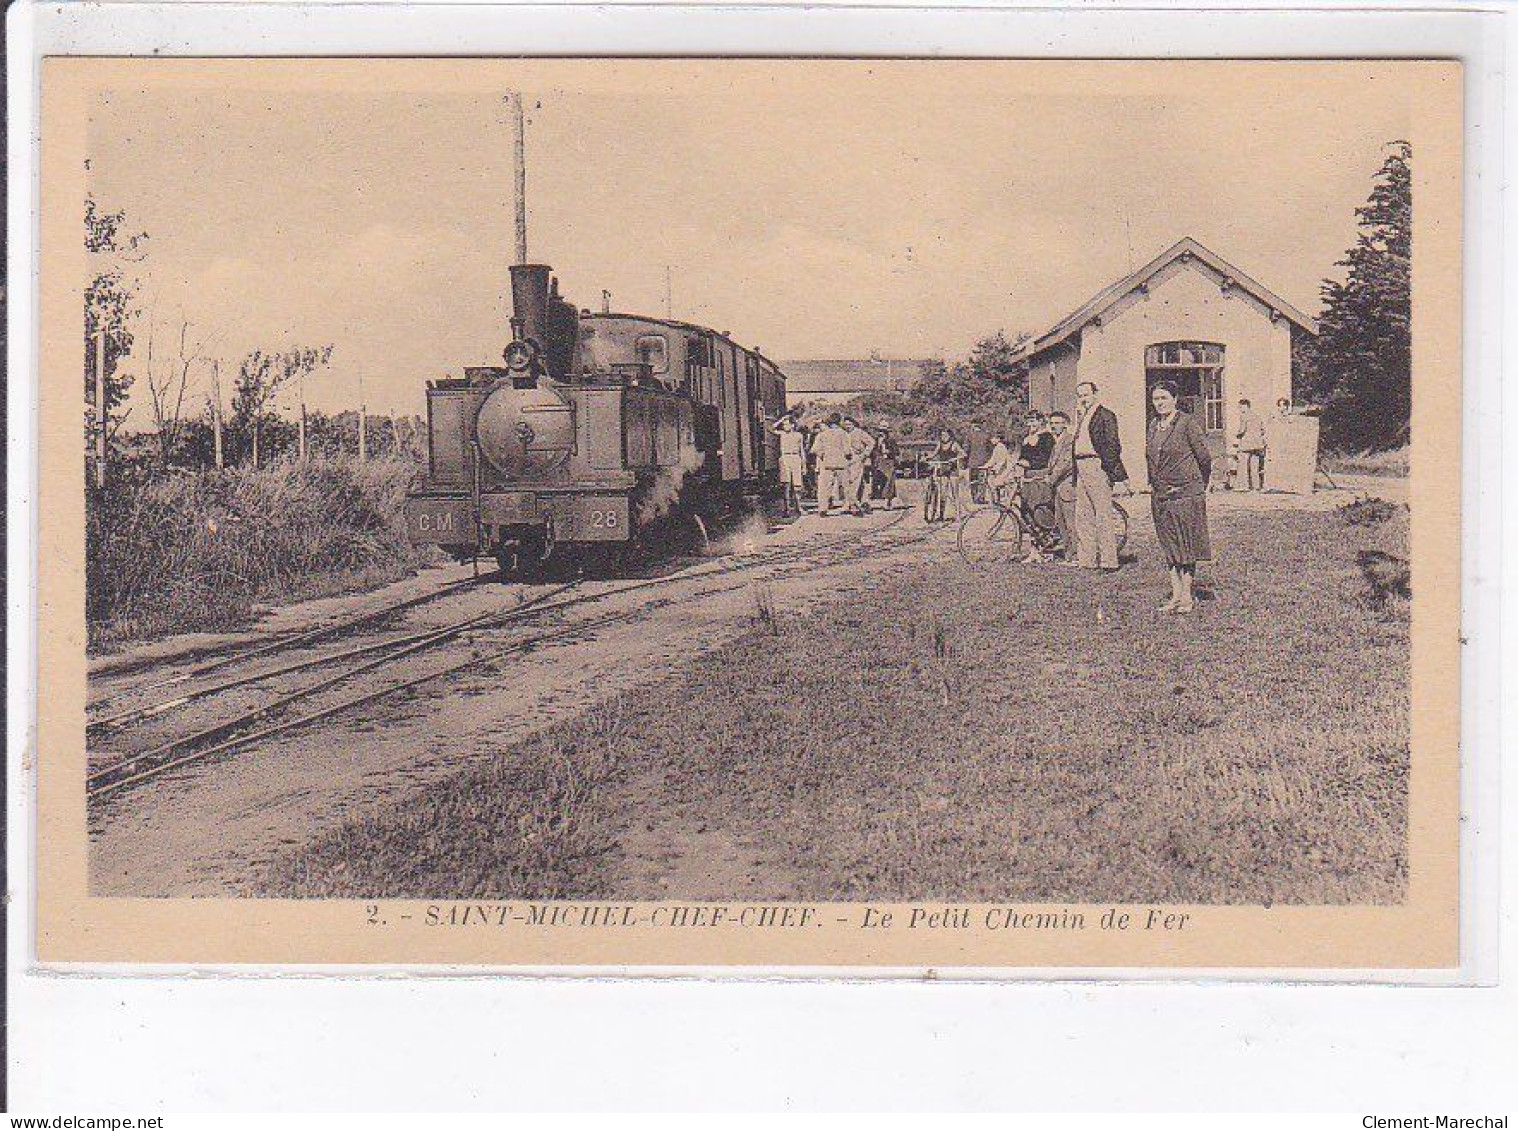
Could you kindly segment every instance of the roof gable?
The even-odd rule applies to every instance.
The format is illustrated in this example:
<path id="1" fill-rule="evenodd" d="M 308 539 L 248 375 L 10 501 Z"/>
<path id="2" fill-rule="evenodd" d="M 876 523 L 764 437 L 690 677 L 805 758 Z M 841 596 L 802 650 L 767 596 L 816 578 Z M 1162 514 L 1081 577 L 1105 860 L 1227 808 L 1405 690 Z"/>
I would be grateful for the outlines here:
<path id="1" fill-rule="evenodd" d="M 1177 260 L 1198 262 L 1235 287 L 1249 294 L 1262 304 L 1313 334 L 1318 332 L 1318 322 L 1190 237 L 1186 237 L 1131 274 L 1111 284 L 1026 346 L 1020 356 L 1029 358 L 1061 344 L 1080 332 L 1087 324 L 1097 319 L 1128 294 L 1145 286 L 1157 273 Z"/>

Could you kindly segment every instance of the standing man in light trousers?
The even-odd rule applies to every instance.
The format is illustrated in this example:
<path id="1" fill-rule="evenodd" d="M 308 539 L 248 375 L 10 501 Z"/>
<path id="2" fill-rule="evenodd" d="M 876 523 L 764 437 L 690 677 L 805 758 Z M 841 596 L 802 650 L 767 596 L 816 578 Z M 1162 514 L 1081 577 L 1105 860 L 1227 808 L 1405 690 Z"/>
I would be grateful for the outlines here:
<path id="1" fill-rule="evenodd" d="M 1131 493 L 1122 459 L 1118 424 L 1115 414 L 1099 402 L 1097 386 L 1090 382 L 1082 382 L 1075 387 L 1078 416 L 1073 447 L 1076 494 L 1075 517 L 1078 564 L 1083 568 L 1114 572 L 1119 569 L 1116 527 L 1113 502 L 1114 493 L 1125 495 Z"/>

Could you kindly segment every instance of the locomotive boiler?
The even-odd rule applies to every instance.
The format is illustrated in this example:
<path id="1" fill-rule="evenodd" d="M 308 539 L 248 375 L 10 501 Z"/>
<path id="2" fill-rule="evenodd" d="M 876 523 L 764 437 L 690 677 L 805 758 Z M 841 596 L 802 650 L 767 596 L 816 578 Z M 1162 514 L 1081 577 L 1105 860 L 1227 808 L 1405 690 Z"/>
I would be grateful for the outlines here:
<path id="1" fill-rule="evenodd" d="M 784 410 L 785 378 L 770 360 L 711 329 L 675 320 L 578 310 L 562 298 L 549 266 L 522 263 L 512 267 L 512 340 L 503 353 L 504 366 L 466 366 L 463 377 L 428 382 L 428 468 L 422 485 L 407 498 L 407 523 L 413 541 L 437 544 L 462 559 L 493 554 L 506 574 L 533 573 L 554 562 L 616 561 L 628 547 L 658 543 L 660 533 L 746 505 L 774 490 L 778 477 L 778 443 L 768 425 Z"/>

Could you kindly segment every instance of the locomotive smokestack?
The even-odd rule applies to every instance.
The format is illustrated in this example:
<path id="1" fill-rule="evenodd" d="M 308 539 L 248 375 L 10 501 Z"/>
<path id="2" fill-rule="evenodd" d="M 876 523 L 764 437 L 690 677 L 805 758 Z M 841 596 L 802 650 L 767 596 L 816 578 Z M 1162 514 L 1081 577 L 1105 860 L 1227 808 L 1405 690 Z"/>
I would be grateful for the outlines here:
<path id="1" fill-rule="evenodd" d="M 548 335 L 551 267 L 547 265 L 520 263 L 510 267 L 513 304 L 512 328 L 516 337 L 533 339 L 540 348 L 547 347 Z"/>

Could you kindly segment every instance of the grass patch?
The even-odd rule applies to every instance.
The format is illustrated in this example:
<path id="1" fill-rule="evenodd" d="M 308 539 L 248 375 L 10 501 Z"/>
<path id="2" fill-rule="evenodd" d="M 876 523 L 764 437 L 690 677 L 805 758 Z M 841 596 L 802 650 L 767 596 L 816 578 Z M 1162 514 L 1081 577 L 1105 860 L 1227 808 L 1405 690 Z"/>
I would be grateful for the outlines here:
<path id="1" fill-rule="evenodd" d="M 1322 466 L 1330 475 L 1343 474 L 1370 475 L 1405 478 L 1409 475 L 1410 457 L 1410 446 L 1386 450 L 1366 450 L 1358 452 L 1325 453 L 1322 458 Z"/>
<path id="2" fill-rule="evenodd" d="M 421 898 L 513 892 L 546 899 L 578 897 L 598 890 L 595 863 L 615 848 L 604 811 L 604 797 L 626 772 L 624 738 L 637 725 L 648 725 L 619 697 L 599 704 L 583 716 L 508 750 L 488 751 L 479 765 L 426 791 L 421 797 L 374 817 L 351 822 L 306 848 L 275 861 L 269 881 L 275 893 L 313 898 Z"/>
<path id="3" fill-rule="evenodd" d="M 415 469 L 409 461 L 314 460 L 304 464 L 287 462 L 265 468 L 119 476 L 104 490 L 87 496 L 87 624 L 92 648 L 171 632 L 226 630 L 248 621 L 257 603 L 293 601 L 386 583 L 406 575 L 431 553 L 408 543 L 403 523 L 403 501 Z"/>
<path id="4" fill-rule="evenodd" d="M 555 727 L 389 809 L 332 833 L 277 866 L 269 894 L 416 897 L 613 898 L 621 831 L 629 822 L 695 815 L 759 854 L 793 899 L 1259 903 L 1395 902 L 1403 898 L 1409 751 L 1407 605 L 1374 599 L 1360 554 L 1406 559 L 1406 510 L 1376 522 L 1351 522 L 1344 513 L 1241 513 L 1218 516 L 1213 535 L 1222 560 L 1202 576 L 1207 598 L 1189 619 L 1155 614 L 1165 586 L 1152 555 L 1114 578 L 1051 567 L 1011 567 L 996 575 L 975 572 L 947 555 L 839 605 L 795 617 L 759 612 L 745 635 L 704 659 L 700 668 L 618 704 L 612 726 L 598 713 Z"/>

